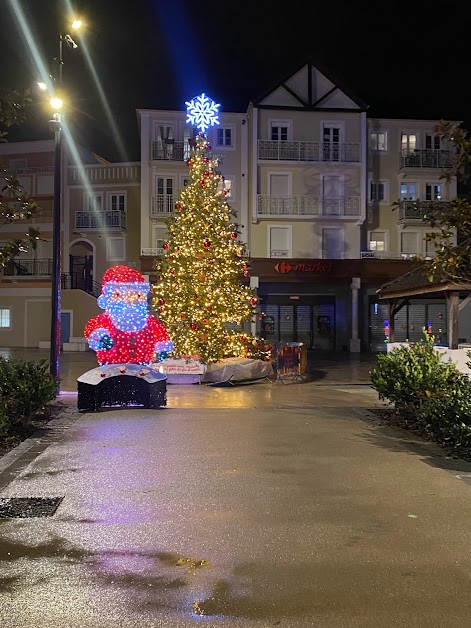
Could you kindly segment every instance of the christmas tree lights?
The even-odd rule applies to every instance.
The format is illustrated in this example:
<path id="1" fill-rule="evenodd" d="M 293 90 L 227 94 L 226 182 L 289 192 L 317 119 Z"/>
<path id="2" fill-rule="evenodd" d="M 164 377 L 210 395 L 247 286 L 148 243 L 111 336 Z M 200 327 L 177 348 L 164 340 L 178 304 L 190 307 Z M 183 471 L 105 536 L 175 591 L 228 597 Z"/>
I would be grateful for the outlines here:
<path id="1" fill-rule="evenodd" d="M 98 304 L 105 312 L 91 319 L 85 327 L 84 334 L 92 350 L 96 351 L 99 364 L 137 364 L 148 365 L 159 359 L 164 359 L 174 346 L 163 324 L 148 312 L 148 296 L 150 286 L 141 273 L 130 267 L 120 265 L 109 268 L 104 274 L 102 284 L 102 293 L 98 299 Z"/>
<path id="2" fill-rule="evenodd" d="M 154 287 L 154 306 L 165 324 L 175 344 L 174 356 L 199 356 L 202 361 L 209 364 L 230 356 L 245 357 L 260 357 L 257 348 L 260 340 L 239 330 L 229 328 L 230 324 L 238 325 L 253 318 L 258 301 L 255 292 L 240 279 L 248 276 L 250 266 L 239 238 L 238 226 L 235 221 L 235 214 L 226 201 L 226 193 L 223 187 L 223 178 L 218 170 L 218 160 L 210 154 L 211 148 L 206 136 L 202 132 L 197 135 L 188 160 L 190 179 L 175 205 L 175 214 L 167 222 L 169 237 L 164 246 L 164 256 L 154 265 L 160 282 Z M 207 128 L 210 119 L 200 120 L 200 128 Z"/>

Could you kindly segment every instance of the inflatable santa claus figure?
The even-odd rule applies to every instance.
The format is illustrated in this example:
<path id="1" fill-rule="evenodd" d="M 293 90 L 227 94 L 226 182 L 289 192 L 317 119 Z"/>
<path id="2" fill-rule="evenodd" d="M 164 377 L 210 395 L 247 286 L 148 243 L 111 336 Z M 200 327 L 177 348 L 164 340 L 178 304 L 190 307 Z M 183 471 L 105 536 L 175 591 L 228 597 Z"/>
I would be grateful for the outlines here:
<path id="1" fill-rule="evenodd" d="M 102 293 L 98 299 L 98 304 L 105 312 L 91 319 L 86 325 L 84 334 L 91 349 L 97 352 L 98 364 L 138 364 L 147 365 L 165 358 L 167 354 L 173 350 L 174 346 L 168 335 L 164 325 L 148 312 L 148 295 L 151 287 L 145 280 L 143 275 L 135 269 L 122 265 L 109 268 L 104 274 L 102 284 Z"/>

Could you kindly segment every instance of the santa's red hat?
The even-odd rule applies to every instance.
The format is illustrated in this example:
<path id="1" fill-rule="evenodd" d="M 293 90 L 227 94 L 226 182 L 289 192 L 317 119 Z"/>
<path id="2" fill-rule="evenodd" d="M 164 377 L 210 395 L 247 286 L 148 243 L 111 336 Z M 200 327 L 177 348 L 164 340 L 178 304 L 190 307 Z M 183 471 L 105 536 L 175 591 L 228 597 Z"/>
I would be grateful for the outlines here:
<path id="1" fill-rule="evenodd" d="M 117 265 L 108 269 L 103 276 L 102 283 L 103 289 L 107 283 L 134 283 L 147 284 L 147 283 L 143 275 L 135 269 L 124 265 Z"/>

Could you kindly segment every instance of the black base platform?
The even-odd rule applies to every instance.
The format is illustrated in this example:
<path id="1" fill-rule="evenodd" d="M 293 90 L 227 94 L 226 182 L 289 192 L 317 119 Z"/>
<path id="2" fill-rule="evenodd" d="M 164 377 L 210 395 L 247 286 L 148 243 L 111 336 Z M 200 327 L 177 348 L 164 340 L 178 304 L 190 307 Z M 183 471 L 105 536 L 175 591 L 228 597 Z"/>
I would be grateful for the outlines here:
<path id="1" fill-rule="evenodd" d="M 167 405 L 166 390 L 167 380 L 165 375 L 150 367 L 144 367 L 140 365 L 128 364 L 114 364 L 95 368 L 85 373 L 78 378 L 78 411 L 97 411 L 101 408 L 108 407 L 139 406 L 145 408 L 159 408 Z"/>

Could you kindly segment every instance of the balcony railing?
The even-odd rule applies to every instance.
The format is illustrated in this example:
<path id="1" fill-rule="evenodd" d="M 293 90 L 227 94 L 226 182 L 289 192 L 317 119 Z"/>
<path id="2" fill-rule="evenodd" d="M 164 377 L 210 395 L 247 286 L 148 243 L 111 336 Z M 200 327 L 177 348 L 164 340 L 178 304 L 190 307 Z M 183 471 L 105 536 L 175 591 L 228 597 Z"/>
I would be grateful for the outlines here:
<path id="1" fill-rule="evenodd" d="M 286 141 L 258 140 L 258 160 L 280 160 L 302 162 L 361 162 L 361 145 L 358 143 L 340 143 L 297 141 Z"/>
<path id="2" fill-rule="evenodd" d="M 52 173 L 54 169 L 53 166 L 42 166 L 40 167 L 32 167 L 16 168 L 12 168 L 8 170 L 8 174 L 16 176 L 20 175 L 33 174 L 48 173 Z"/>
<path id="3" fill-rule="evenodd" d="M 53 215 L 53 208 L 46 208 L 38 207 L 34 214 L 29 217 L 24 213 L 17 211 L 15 223 L 28 224 L 35 224 L 39 222 L 51 222 Z M 20 203 L 12 203 L 8 206 L 13 210 L 19 210 L 20 206 Z"/>
<path id="4" fill-rule="evenodd" d="M 188 141 L 166 140 L 164 141 L 156 140 L 152 142 L 152 160 L 161 160 L 182 161 L 188 159 L 190 152 L 190 145 Z"/>
<path id="5" fill-rule="evenodd" d="M 72 184 L 77 183 L 83 184 L 84 180 L 93 183 L 135 183 L 140 181 L 140 164 L 131 162 L 120 165 L 100 164 L 85 164 L 82 166 L 70 166 L 68 169 L 68 182 Z"/>
<path id="6" fill-rule="evenodd" d="M 416 150 L 403 151 L 401 154 L 401 167 L 410 168 L 448 168 L 453 166 L 454 154 L 453 150 L 437 149 L 414 149 Z"/>
<path id="7" fill-rule="evenodd" d="M 157 240 L 156 242 L 157 246 L 153 248 L 141 248 L 141 256 L 145 256 L 154 257 L 163 256 L 164 252 L 163 246 L 164 240 Z M 246 247 L 243 252 L 243 257 L 250 257 L 250 252 Z"/>
<path id="8" fill-rule="evenodd" d="M 405 253 L 401 253 L 385 251 L 362 251 L 360 254 L 361 259 L 376 259 L 399 260 L 409 260 L 417 256 L 418 254 Z"/>
<path id="9" fill-rule="evenodd" d="M 155 248 L 141 248 L 141 256 L 148 256 L 152 257 L 161 256 L 163 255 L 163 248 L 157 248 L 159 247 Z"/>
<path id="10" fill-rule="evenodd" d="M 12 259 L 7 261 L 4 268 L 4 276 L 52 276 L 52 259 Z"/>
<path id="11" fill-rule="evenodd" d="M 257 217 L 274 216 L 292 216 L 307 217 L 311 216 L 348 217 L 359 217 L 361 212 L 361 204 L 359 196 L 348 196 L 331 198 L 327 198 L 308 196 L 296 196 L 284 197 L 265 195 L 257 195 Z"/>
<path id="12" fill-rule="evenodd" d="M 175 211 L 175 207 L 176 197 L 172 195 L 157 194 L 152 197 L 151 216 L 168 216 Z"/>
<path id="13" fill-rule="evenodd" d="M 440 203 L 446 203 L 446 201 L 424 201 L 404 200 L 399 203 L 399 219 L 402 221 L 418 221 L 427 222 L 427 213 L 440 207 Z"/>
<path id="14" fill-rule="evenodd" d="M 80 273 L 61 273 L 61 289 L 73 289 L 82 290 L 97 298 L 100 296 L 101 290 L 101 284 L 89 277 L 85 277 Z"/>
<path id="15" fill-rule="evenodd" d="M 106 210 L 97 212 L 89 211 L 75 211 L 75 229 L 126 229 L 126 212 L 122 210 Z"/>

